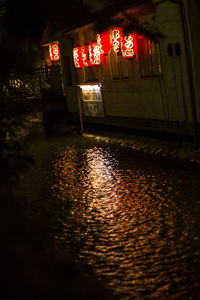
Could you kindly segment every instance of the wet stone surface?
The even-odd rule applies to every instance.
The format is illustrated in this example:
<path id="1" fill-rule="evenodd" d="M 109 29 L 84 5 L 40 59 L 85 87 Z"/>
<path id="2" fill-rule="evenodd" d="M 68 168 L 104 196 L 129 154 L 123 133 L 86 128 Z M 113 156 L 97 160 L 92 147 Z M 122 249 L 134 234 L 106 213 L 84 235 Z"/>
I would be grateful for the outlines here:
<path id="1" fill-rule="evenodd" d="M 132 149 L 122 147 L 92 140 L 85 137 L 72 137 L 66 137 L 66 144 L 57 149 L 53 158 L 49 180 L 50 197 L 49 204 L 57 209 L 59 213 L 52 234 L 53 243 L 56 248 L 69 249 L 77 262 L 89 265 L 111 290 L 122 299 L 200 299 L 200 228 L 199 224 L 200 214 L 200 187 L 199 183 L 200 173 L 199 166 L 193 166 L 134 152 Z"/>

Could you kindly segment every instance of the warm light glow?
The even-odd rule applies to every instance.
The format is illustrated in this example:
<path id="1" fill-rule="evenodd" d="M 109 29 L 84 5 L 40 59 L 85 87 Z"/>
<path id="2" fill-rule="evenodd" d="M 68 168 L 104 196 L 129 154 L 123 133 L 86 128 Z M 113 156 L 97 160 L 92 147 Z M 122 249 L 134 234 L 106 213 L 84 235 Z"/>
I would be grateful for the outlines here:
<path id="1" fill-rule="evenodd" d="M 60 58 L 59 48 L 58 44 L 54 43 L 53 43 L 49 45 L 49 49 L 50 59 L 53 61 L 58 61 Z"/>
<path id="2" fill-rule="evenodd" d="M 149 299 L 157 298 L 162 299 L 176 291 L 177 285 L 184 294 L 182 282 L 188 273 L 188 264 L 183 264 L 192 260 L 199 262 L 199 252 L 195 246 L 199 236 L 196 236 L 194 251 L 190 248 L 191 240 L 196 232 L 191 214 L 183 211 L 181 205 L 177 206 L 176 197 L 182 192 L 182 186 L 174 174 L 165 170 L 161 170 L 149 165 L 141 167 L 140 161 L 132 157 L 131 153 L 124 148 L 105 146 L 101 136 L 94 136 L 97 142 L 93 140 L 90 144 L 85 136 L 81 147 L 73 145 L 59 148 L 53 161 L 50 185 L 51 191 L 49 202 L 58 212 L 56 227 L 60 230 L 60 235 L 55 231 L 54 241 L 56 245 L 69 245 L 73 250 L 78 260 L 85 262 L 95 271 L 100 278 L 105 278 L 109 287 L 119 294 L 127 293 L 125 299 L 140 299 L 143 291 L 150 295 Z M 186 293 L 179 299 L 184 299 L 188 290 L 186 286 Z M 174 263 L 173 267 L 168 267 L 169 263 Z M 183 228 L 183 221 L 187 226 Z"/>
<path id="3" fill-rule="evenodd" d="M 106 56 L 111 51 L 111 45 L 113 49 L 117 54 L 121 49 L 122 55 L 126 58 L 130 58 L 134 57 L 137 49 L 136 44 L 136 38 L 141 39 L 144 37 L 135 33 L 131 33 L 127 36 L 123 36 L 123 29 L 120 27 L 114 27 L 111 32 L 111 37 L 109 31 L 105 31 L 97 34 L 97 41 L 89 44 L 86 44 L 82 47 L 77 47 L 73 49 L 74 64 L 76 68 L 83 68 L 84 66 L 88 67 L 97 66 L 101 64 L 106 62 Z"/>
<path id="4" fill-rule="evenodd" d="M 84 90 L 89 90 L 93 89 L 99 91 L 101 87 L 101 85 L 80 85 L 80 88 Z"/>
<path id="5" fill-rule="evenodd" d="M 82 56 L 82 47 L 75 47 L 77 48 L 73 48 L 73 54 L 74 64 L 76 68 L 83 68 L 84 64 Z"/>
<path id="6" fill-rule="evenodd" d="M 117 27 L 113 29 L 112 32 L 112 44 L 113 50 L 117 53 L 118 53 L 121 46 L 122 41 L 123 31 L 121 27 Z"/>
<path id="7" fill-rule="evenodd" d="M 122 55 L 126 58 L 131 58 L 135 55 L 136 51 L 136 37 L 134 33 L 132 33 L 128 35 L 123 37 L 122 42 Z"/>
<path id="8" fill-rule="evenodd" d="M 93 42 L 89 44 L 89 51 L 90 61 L 92 65 L 100 65 L 102 61 L 101 47 L 100 46 L 97 42 Z"/>
<path id="9" fill-rule="evenodd" d="M 104 55 L 110 54 L 109 53 L 111 49 L 110 35 L 109 31 L 105 31 L 105 32 L 97 34 L 97 42 L 99 46 L 100 44 L 101 52 Z"/>
<path id="10" fill-rule="evenodd" d="M 143 39 L 144 37 L 145 36 L 137 33 L 136 34 L 136 38 L 139 39 Z"/>
<path id="11" fill-rule="evenodd" d="M 87 44 L 83 46 L 82 49 L 82 55 L 84 66 L 89 67 L 93 66 L 92 65 L 90 61 L 89 45 L 90 44 Z"/>

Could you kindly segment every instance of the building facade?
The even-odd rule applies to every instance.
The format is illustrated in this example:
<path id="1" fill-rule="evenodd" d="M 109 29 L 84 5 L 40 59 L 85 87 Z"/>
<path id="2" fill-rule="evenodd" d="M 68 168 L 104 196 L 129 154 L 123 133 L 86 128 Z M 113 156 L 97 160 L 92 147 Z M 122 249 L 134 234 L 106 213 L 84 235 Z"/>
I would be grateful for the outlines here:
<path id="1" fill-rule="evenodd" d="M 106 8 L 93 15 L 90 20 L 86 20 L 79 25 L 57 31 L 51 36 L 46 34 L 43 43 L 46 63 L 51 64 L 53 68 L 52 75 L 60 93 L 64 93 L 67 104 L 66 119 L 76 120 L 81 116 L 84 126 L 95 124 L 102 126 L 124 127 L 133 130 L 140 130 L 164 133 L 187 135 L 198 139 L 200 120 L 200 59 L 198 54 L 200 39 L 199 29 L 200 22 L 199 18 L 200 6 L 196 0 L 138 0 L 136 1 L 124 1 Z M 50 44 L 58 44 L 60 56 L 58 60 L 52 61 L 48 51 Z"/>

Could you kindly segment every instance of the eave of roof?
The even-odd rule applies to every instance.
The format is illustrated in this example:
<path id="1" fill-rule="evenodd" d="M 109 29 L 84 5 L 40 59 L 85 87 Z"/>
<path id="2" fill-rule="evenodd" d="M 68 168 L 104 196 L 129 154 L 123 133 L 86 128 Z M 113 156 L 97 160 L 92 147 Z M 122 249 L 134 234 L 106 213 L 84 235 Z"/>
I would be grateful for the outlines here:
<path id="1" fill-rule="evenodd" d="M 101 10 L 94 13 L 82 19 L 80 23 L 75 24 L 71 25 L 73 26 L 63 27 L 55 31 L 62 31 L 62 33 L 66 33 L 74 30 L 83 26 L 97 21 L 98 20 L 100 20 L 104 15 L 104 18 L 108 18 L 115 15 L 120 12 L 124 11 L 130 8 L 136 7 L 142 5 L 146 3 L 152 4 L 152 0 L 123 0 L 116 3 L 110 5 Z"/>
<path id="2" fill-rule="evenodd" d="M 47 26 L 46 31 L 45 33 L 44 31 L 43 37 L 41 43 L 42 45 L 46 45 L 53 41 L 54 40 L 59 40 L 61 36 L 62 37 L 75 30 L 86 25 L 93 23 L 97 23 L 99 21 L 97 20 L 102 20 L 102 15 L 105 22 L 114 16 L 115 16 L 121 12 L 125 11 L 131 8 L 135 8 L 144 6 L 148 7 L 149 6 L 150 7 L 155 6 L 154 5 L 151 0 L 122 0 L 118 2 L 110 5 L 101 10 L 88 15 L 79 22 L 70 26 L 62 26 L 59 28 L 54 29 L 51 23 L 51 27 Z"/>

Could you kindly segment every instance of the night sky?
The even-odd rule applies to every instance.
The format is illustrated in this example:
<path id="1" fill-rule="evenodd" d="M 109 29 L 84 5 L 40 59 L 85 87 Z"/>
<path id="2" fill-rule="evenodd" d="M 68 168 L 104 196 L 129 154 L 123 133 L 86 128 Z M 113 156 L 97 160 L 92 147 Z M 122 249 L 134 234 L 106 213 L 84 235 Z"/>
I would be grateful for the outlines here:
<path id="1" fill-rule="evenodd" d="M 94 11 L 103 8 L 103 6 L 111 4 L 114 0 L 103 0 L 99 1 L 89 0 L 82 1 L 78 0 L 69 2 L 64 0 L 56 0 L 56 2 L 53 0 L 19 0 L 15 1 L 11 0 L 4 0 L 7 8 L 7 15 L 5 21 L 5 25 L 7 29 L 11 32 L 13 32 L 17 35 L 23 35 L 31 37 L 36 37 L 39 35 L 41 35 L 46 23 L 50 22 L 53 23 L 59 27 L 63 25 L 74 25 L 74 22 L 79 22 L 81 18 Z"/>

